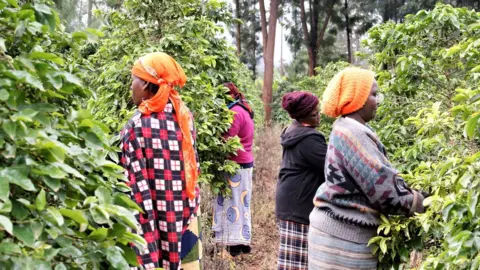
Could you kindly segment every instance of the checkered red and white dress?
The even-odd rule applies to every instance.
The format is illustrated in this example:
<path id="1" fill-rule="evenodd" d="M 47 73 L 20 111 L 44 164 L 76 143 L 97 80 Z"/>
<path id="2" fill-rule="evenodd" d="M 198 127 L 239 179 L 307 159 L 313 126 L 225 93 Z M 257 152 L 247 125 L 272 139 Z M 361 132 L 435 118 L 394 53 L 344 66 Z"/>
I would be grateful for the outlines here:
<path id="1" fill-rule="evenodd" d="M 163 112 L 144 115 L 138 112 L 133 116 L 121 132 L 122 146 L 122 155 L 121 160 L 132 191 L 130 196 L 146 213 L 136 215 L 140 225 L 137 233 L 145 239 L 148 244 L 144 251 L 134 247 L 138 262 L 147 270 L 156 268 L 173 269 L 180 269 L 181 263 L 181 246 L 182 236 L 199 207 L 199 190 L 196 186 L 196 197 L 193 201 L 187 198 L 183 156 L 182 151 L 182 134 L 172 104 L 168 103 Z M 192 125 L 192 132 L 194 140 L 196 139 L 195 132 Z"/>

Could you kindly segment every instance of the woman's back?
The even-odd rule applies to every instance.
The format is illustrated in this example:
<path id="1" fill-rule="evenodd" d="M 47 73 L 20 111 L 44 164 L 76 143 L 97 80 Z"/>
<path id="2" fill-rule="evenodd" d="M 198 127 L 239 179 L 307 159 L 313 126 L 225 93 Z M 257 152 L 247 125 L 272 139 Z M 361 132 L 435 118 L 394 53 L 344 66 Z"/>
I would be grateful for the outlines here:
<path id="1" fill-rule="evenodd" d="M 142 261 L 151 261 L 155 264 L 155 260 L 151 258 L 152 252 L 160 251 L 159 259 L 164 261 L 162 265 L 166 268 L 165 264 L 174 265 L 177 260 L 181 259 L 180 249 L 168 249 L 168 252 L 159 246 L 160 241 L 170 242 L 174 234 L 178 240 L 173 242 L 182 241 L 182 232 L 186 230 L 192 217 L 190 213 L 196 213 L 199 203 L 199 191 L 198 186 L 195 191 L 197 195 L 194 200 L 189 200 L 186 193 L 185 169 L 182 148 L 182 142 L 183 138 L 176 114 L 171 103 L 167 103 L 163 112 L 157 112 L 146 115 L 136 113 L 130 120 L 122 131 L 123 152 L 122 163 L 126 165 L 126 173 L 132 192 L 132 196 L 145 212 L 137 216 L 146 240 L 152 248 L 149 253 L 142 255 Z M 189 247 L 181 247 L 185 250 L 189 250 Z M 142 253 L 138 249 L 137 254 Z"/>
<path id="2" fill-rule="evenodd" d="M 245 164 L 252 163 L 254 160 L 253 152 L 252 149 L 254 137 L 254 122 L 250 114 L 246 109 L 239 105 L 235 105 L 230 109 L 235 113 L 233 122 L 229 130 L 226 134 L 226 137 L 238 136 L 243 147 L 243 149 L 238 150 L 236 156 L 232 156 L 231 159 L 232 160 L 239 164 Z"/>

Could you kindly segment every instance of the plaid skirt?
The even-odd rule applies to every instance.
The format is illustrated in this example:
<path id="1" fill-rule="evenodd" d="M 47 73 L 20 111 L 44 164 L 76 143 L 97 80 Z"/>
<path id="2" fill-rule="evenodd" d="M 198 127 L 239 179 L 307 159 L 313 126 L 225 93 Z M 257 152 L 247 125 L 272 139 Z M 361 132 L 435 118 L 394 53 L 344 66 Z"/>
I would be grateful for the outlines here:
<path id="1" fill-rule="evenodd" d="M 367 247 L 367 245 L 353 242 L 341 239 L 322 232 L 311 226 L 308 238 L 309 245 L 308 256 L 309 269 L 314 270 L 343 270 L 364 269 L 373 270 L 377 269 L 377 260 L 376 256 L 372 255 L 371 247 Z"/>
<path id="2" fill-rule="evenodd" d="M 279 219 L 278 224 L 280 239 L 280 243 L 278 259 L 278 270 L 299 270 L 308 269 L 308 239 L 309 225 Z"/>

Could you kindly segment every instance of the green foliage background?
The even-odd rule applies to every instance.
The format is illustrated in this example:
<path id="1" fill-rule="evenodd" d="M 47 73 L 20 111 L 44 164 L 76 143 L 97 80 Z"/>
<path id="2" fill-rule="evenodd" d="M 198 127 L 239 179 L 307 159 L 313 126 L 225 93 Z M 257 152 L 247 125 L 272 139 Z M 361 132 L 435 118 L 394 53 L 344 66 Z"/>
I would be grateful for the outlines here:
<path id="1" fill-rule="evenodd" d="M 68 34 L 64 32 L 57 15 L 51 7 L 40 2 L 20 4 L 13 0 L 0 0 L 0 9 L 0 157 L 0 269 L 101 269 L 105 268 L 126 269 L 130 264 L 136 264 L 135 256 L 128 243 L 144 246 L 145 240 L 127 230 L 136 227 L 136 220 L 133 214 L 141 209 L 123 193 L 130 190 L 123 181 L 123 169 L 108 158 L 116 156 L 115 148 L 110 145 L 109 127 L 93 118 L 91 113 L 82 106 L 93 94 L 82 82 L 79 76 L 82 70 L 75 60 L 79 55 L 78 51 L 87 37 L 94 38 L 89 31 Z"/>

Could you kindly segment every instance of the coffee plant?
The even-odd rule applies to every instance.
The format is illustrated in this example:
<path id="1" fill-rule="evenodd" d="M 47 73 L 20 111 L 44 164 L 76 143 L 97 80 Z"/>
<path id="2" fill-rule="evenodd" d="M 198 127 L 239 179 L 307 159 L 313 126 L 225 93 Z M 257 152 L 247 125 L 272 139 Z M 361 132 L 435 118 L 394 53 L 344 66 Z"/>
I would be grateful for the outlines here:
<path id="1" fill-rule="evenodd" d="M 107 37 L 96 44 L 89 44 L 84 48 L 89 49 L 93 47 L 95 52 L 89 56 L 90 68 L 85 70 L 85 75 L 92 89 L 96 89 L 94 98 L 89 101 L 89 106 L 94 112 L 95 118 L 103 122 L 117 132 L 128 119 L 134 109 L 131 103 L 131 92 L 129 86 L 131 82 L 130 68 L 136 59 L 146 53 L 156 51 L 166 52 L 176 59 L 184 69 L 188 78 L 187 84 L 180 91 L 183 99 L 194 115 L 198 138 L 197 142 L 202 172 L 200 182 L 208 184 L 214 193 L 229 192 L 223 177 L 223 172 L 233 173 L 237 167 L 233 162 L 228 161 L 227 157 L 240 147 L 239 139 L 224 140 L 222 136 L 229 128 L 233 115 L 226 106 L 227 97 L 223 82 L 233 81 L 246 96 L 256 113 L 256 126 L 262 126 L 262 107 L 258 91 L 250 77 L 247 69 L 238 59 L 235 52 L 223 37 L 224 29 L 220 22 L 228 24 L 233 21 L 225 2 L 213 0 L 209 1 L 142 1 L 126 0 L 125 4 L 126 10 L 105 14 L 109 22 L 103 31 Z"/>
<path id="2" fill-rule="evenodd" d="M 133 214 L 141 209 L 124 194 L 130 190 L 125 183 L 122 168 L 111 160 L 118 160 L 115 147 L 110 144 L 110 128 L 94 118 L 83 104 L 93 95 L 79 77 L 81 66 L 74 60 L 79 57 L 80 49 L 87 39 L 94 39 L 97 31 L 89 30 L 68 34 L 64 32 L 57 13 L 43 1 L 0 0 L 0 204 L 0 269 L 125 269 L 136 264 L 135 254 L 129 246 L 130 242 L 141 247 L 146 244 L 142 238 L 129 232 L 129 228 L 136 228 L 137 223 Z"/>
<path id="3" fill-rule="evenodd" d="M 480 116 L 480 91 L 478 87 L 480 76 L 480 13 L 464 8 L 454 8 L 448 5 L 438 4 L 435 9 L 407 16 L 403 23 L 388 22 L 371 28 L 363 42 L 364 50 L 357 55 L 376 72 L 381 91 L 385 98 L 377 113 L 377 119 L 370 123 L 388 149 L 389 157 L 396 167 L 413 188 L 427 192 L 431 195 L 425 200 L 426 212 L 409 218 L 400 216 L 382 216 L 382 224 L 378 229 L 378 235 L 369 241 L 380 262 L 379 269 L 406 269 L 410 268 L 425 269 L 479 269 L 480 265 L 480 214 L 478 200 L 480 193 L 480 146 L 480 135 L 478 123 Z M 317 76 L 294 82 L 287 80 L 280 82 L 274 105 L 276 121 L 288 121 L 288 116 L 281 110 L 281 97 L 284 93 L 296 90 L 308 90 L 320 97 L 333 75 L 349 64 L 340 62 L 327 64 L 324 68 L 319 68 Z M 332 121 L 322 118 L 321 131 L 328 135 Z M 411 253 L 415 250 L 421 260 L 412 263 Z"/>
<path id="4" fill-rule="evenodd" d="M 425 201 L 426 212 L 410 218 L 396 217 L 383 218 L 383 223 L 378 230 L 379 235 L 370 241 L 379 256 L 383 269 L 400 269 L 408 267 L 410 251 L 414 249 L 424 254 L 420 269 L 478 269 L 480 264 L 480 229 L 477 224 L 480 216 L 478 209 L 480 156 L 478 125 L 479 113 L 478 64 L 480 38 L 479 13 L 465 8 L 454 8 L 448 5 L 438 4 L 433 11 L 421 11 L 414 15 L 408 15 L 402 24 L 388 23 L 372 28 L 363 44 L 370 52 L 362 55 L 375 69 L 381 89 L 385 94 L 385 103 L 380 107 L 374 127 L 389 151 L 392 160 L 412 187 L 428 191 L 430 195 Z"/>

